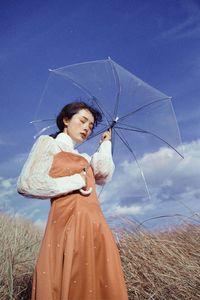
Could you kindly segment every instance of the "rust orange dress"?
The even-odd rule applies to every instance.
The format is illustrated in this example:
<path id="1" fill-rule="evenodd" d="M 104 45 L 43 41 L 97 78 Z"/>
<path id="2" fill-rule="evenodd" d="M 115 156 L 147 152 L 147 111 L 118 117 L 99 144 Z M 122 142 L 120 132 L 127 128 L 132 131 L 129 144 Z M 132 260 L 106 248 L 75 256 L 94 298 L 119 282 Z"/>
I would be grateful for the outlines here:
<path id="1" fill-rule="evenodd" d="M 51 198 L 51 207 L 45 232 L 35 269 L 33 281 L 32 296 L 32 300 L 128 300 L 128 297 L 118 249 L 115 242 L 114 237 L 105 219 L 98 200 L 95 187 L 95 180 L 93 170 L 90 165 L 87 171 L 87 185 L 93 188 L 91 194 L 84 196 L 77 190 L 67 194 Z M 69 152 L 61 151 L 54 155 L 53 161 L 49 173 L 50 178 L 58 178 L 75 174 L 81 172 L 85 166 L 88 166 L 88 161 L 81 155 Z"/>

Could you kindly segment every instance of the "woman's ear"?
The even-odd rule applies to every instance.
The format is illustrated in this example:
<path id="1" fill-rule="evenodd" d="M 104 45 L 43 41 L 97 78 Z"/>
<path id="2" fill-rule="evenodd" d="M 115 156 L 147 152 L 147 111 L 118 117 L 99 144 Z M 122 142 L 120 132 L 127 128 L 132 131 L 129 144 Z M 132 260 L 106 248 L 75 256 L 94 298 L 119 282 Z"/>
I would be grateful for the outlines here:
<path id="1" fill-rule="evenodd" d="M 67 128 L 68 124 L 68 120 L 65 118 L 63 118 L 63 123 Z"/>

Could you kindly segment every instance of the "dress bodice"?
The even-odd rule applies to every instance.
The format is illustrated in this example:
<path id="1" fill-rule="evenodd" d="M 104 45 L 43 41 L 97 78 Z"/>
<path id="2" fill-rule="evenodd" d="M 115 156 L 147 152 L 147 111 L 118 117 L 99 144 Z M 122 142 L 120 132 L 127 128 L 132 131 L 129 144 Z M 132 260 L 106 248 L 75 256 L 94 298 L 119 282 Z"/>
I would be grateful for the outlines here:
<path id="1" fill-rule="evenodd" d="M 54 156 L 53 162 L 49 172 L 49 176 L 53 177 L 51 178 L 56 178 L 60 177 L 69 176 L 79 173 L 80 174 L 85 168 L 86 170 L 86 186 L 89 187 L 93 187 L 93 191 L 95 188 L 95 180 L 92 167 L 90 165 L 88 161 L 82 156 L 74 153 L 61 151 L 55 155 Z"/>

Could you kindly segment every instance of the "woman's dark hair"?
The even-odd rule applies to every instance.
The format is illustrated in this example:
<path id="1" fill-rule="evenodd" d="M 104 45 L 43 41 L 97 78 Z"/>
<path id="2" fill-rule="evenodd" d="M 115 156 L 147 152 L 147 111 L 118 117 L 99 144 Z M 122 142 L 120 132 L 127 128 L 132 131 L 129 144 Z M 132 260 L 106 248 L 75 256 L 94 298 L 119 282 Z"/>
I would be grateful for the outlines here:
<path id="1" fill-rule="evenodd" d="M 96 127 L 102 120 L 102 115 L 100 111 L 84 102 L 78 101 L 74 101 L 76 102 L 72 102 L 64 106 L 58 115 L 56 119 L 56 123 L 59 130 L 59 131 L 55 133 L 50 135 L 51 137 L 56 138 L 56 137 L 59 133 L 63 132 L 65 126 L 63 122 L 63 118 L 69 120 L 77 113 L 81 110 L 83 109 L 87 109 L 93 115 L 94 119 L 94 127 Z"/>

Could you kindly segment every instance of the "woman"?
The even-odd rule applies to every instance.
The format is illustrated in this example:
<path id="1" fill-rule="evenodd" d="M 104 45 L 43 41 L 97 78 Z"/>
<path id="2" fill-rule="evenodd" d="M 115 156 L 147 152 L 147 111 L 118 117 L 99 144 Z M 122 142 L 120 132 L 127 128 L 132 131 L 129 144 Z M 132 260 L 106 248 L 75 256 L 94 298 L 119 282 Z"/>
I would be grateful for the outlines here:
<path id="1" fill-rule="evenodd" d="M 65 106 L 57 117 L 57 125 L 60 131 L 54 135 L 50 136 L 44 135 L 39 137 L 34 145 L 18 179 L 17 188 L 19 193 L 25 196 L 44 199 L 51 198 L 51 207 L 45 232 L 34 273 L 32 293 L 32 300 L 127 300 L 128 298 L 118 251 L 113 235 L 107 224 L 96 195 L 95 184 L 103 184 L 111 179 L 114 168 L 111 152 L 111 130 L 103 134 L 98 152 L 91 157 L 86 154 L 80 154 L 73 148 L 87 139 L 96 125 L 101 121 L 101 113 L 83 102 L 74 102 Z"/>

